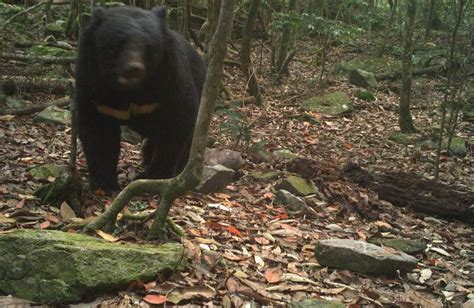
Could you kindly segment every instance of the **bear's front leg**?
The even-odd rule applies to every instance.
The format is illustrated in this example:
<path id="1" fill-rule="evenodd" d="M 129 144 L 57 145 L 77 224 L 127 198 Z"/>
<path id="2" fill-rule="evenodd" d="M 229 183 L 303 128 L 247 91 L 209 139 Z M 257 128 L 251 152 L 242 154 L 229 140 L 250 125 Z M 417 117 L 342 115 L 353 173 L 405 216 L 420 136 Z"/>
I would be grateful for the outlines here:
<path id="1" fill-rule="evenodd" d="M 90 186 L 91 190 L 94 191 L 100 188 L 107 194 L 119 189 L 117 177 L 117 165 L 120 152 L 120 127 L 116 119 L 105 116 L 99 114 L 95 111 L 88 111 L 78 105 L 78 133 L 85 155 L 88 167 Z"/>

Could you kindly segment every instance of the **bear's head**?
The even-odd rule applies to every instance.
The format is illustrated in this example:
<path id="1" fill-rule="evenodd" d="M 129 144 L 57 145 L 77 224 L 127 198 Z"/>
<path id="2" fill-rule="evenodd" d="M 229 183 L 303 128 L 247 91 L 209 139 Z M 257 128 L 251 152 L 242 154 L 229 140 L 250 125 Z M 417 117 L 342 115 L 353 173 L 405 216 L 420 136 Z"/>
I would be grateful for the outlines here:
<path id="1" fill-rule="evenodd" d="M 89 30 L 93 33 L 93 42 L 94 48 L 93 52 L 94 62 L 98 71 L 98 80 L 102 83 L 119 90 L 125 91 L 138 88 L 155 73 L 163 57 L 167 34 L 166 19 L 166 8 L 162 6 L 156 7 L 150 11 L 134 7 L 123 6 L 109 9 L 96 8 L 93 12 Z"/>

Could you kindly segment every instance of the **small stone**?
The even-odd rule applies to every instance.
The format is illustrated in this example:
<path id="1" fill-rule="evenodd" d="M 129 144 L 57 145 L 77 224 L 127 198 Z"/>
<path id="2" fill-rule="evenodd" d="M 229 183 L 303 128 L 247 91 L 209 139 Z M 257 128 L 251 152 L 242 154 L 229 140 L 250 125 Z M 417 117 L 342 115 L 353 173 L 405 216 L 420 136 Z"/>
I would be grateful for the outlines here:
<path id="1" fill-rule="evenodd" d="M 275 171 L 271 171 L 263 173 L 255 172 L 250 175 L 253 178 L 259 181 L 265 182 L 266 183 L 274 181 L 278 179 L 283 173 L 283 172 L 277 170 Z"/>
<path id="2" fill-rule="evenodd" d="M 221 165 L 216 165 L 214 166 L 205 166 L 203 172 L 203 178 L 200 184 L 196 188 L 196 190 L 204 194 L 209 194 L 211 193 L 223 191 L 229 183 L 231 183 L 234 177 L 235 172 L 233 170 Z"/>
<path id="3" fill-rule="evenodd" d="M 402 252 L 391 249 L 384 248 L 365 242 L 346 239 L 336 239 L 332 240 L 323 240 L 318 242 L 315 249 L 316 257 L 318 261 L 322 266 L 326 266 L 334 268 L 345 269 L 364 274 L 387 275 L 395 275 L 397 270 L 404 272 L 412 271 L 417 265 L 417 259 Z"/>
<path id="4" fill-rule="evenodd" d="M 309 180 L 296 176 L 289 176 L 277 184 L 274 188 L 281 190 L 285 190 L 295 195 L 300 196 L 305 196 L 318 193 L 317 187 Z"/>
<path id="5" fill-rule="evenodd" d="M 242 155 L 239 152 L 226 149 L 219 149 L 211 148 L 213 149 L 206 148 L 205 157 L 205 165 L 211 166 L 218 165 L 222 165 L 235 171 L 238 171 L 241 167 L 243 163 Z"/>
<path id="6" fill-rule="evenodd" d="M 304 200 L 299 197 L 296 196 L 285 190 L 278 190 L 274 201 L 274 204 L 278 205 L 282 205 L 286 206 L 289 210 L 296 211 L 308 211 L 309 207 Z"/>

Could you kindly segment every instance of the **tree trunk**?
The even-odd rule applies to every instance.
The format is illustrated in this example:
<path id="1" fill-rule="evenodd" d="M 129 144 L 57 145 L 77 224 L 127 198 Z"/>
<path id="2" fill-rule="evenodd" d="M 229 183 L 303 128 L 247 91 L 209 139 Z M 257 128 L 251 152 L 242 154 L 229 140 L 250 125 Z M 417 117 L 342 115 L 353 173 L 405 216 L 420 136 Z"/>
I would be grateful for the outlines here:
<path id="1" fill-rule="evenodd" d="M 412 81 L 412 43 L 414 25 L 416 13 L 416 0 L 406 0 L 405 32 L 403 56 L 402 57 L 402 87 L 399 105 L 399 125 L 402 133 L 412 133 L 416 131 L 413 122 L 410 110 L 410 105 Z"/>
<path id="2" fill-rule="evenodd" d="M 278 48 L 276 62 L 275 64 L 276 72 L 279 72 L 288 54 L 288 50 L 290 46 L 291 32 L 291 27 L 289 23 L 286 23 L 283 29 L 280 41 Z M 295 8 L 296 4 L 296 0 L 289 0 L 287 12 L 289 14 L 293 12 Z"/>
<path id="3" fill-rule="evenodd" d="M 392 30 L 393 21 L 394 21 L 397 8 L 398 0 L 391 0 L 390 2 L 389 0 L 390 6 L 390 16 L 386 27 L 385 32 L 383 35 L 384 37 L 382 41 L 382 44 L 377 54 L 377 57 L 381 57 L 385 51 L 386 46 L 390 38 L 390 34 Z"/>
<path id="4" fill-rule="evenodd" d="M 242 40 L 240 54 L 240 62 L 242 70 L 246 78 L 247 82 L 247 92 L 251 95 L 255 97 L 257 105 L 262 105 L 262 99 L 259 86 L 257 81 L 256 74 L 251 58 L 251 50 L 253 34 L 254 27 L 257 16 L 258 10 L 261 0 L 251 0 L 249 8 L 248 15 L 244 29 L 244 36 Z"/>

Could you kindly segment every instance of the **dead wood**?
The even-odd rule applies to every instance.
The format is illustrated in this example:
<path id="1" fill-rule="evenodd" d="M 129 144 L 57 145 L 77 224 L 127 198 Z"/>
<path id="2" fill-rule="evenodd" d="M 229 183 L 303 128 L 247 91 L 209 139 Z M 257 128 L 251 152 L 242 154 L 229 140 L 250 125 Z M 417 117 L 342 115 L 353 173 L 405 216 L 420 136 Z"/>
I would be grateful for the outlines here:
<path id="1" fill-rule="evenodd" d="M 446 69 L 443 65 L 439 65 L 435 66 L 426 68 L 414 69 L 412 71 L 412 75 L 413 77 L 423 75 L 433 75 L 441 73 L 447 70 Z M 392 80 L 396 79 L 401 78 L 402 74 L 402 71 L 395 71 L 393 72 L 376 74 L 375 77 L 377 81 L 388 80 Z"/>
<path id="2" fill-rule="evenodd" d="M 35 78 L 31 78 L 23 76 L 2 76 L 0 82 L 2 83 L 6 81 L 14 83 L 15 88 L 28 93 L 37 92 L 60 95 L 62 94 L 65 95 L 68 90 L 68 83 L 72 80 L 64 79 L 57 79 Z"/>
<path id="3" fill-rule="evenodd" d="M 287 169 L 314 181 L 320 188 L 334 182 L 351 187 L 355 184 L 361 189 L 366 189 L 377 194 L 379 199 L 391 202 L 394 206 L 411 208 L 418 212 L 450 219 L 456 219 L 474 225 L 474 193 L 469 191 L 459 191 L 448 185 L 436 181 L 423 179 L 414 174 L 402 172 L 384 171 L 376 174 L 370 173 L 357 165 L 350 163 L 341 169 L 336 165 L 304 158 L 296 158 L 288 163 Z M 348 191 L 344 193 L 348 195 L 353 192 Z M 327 195 L 327 190 L 323 192 Z"/>
<path id="4" fill-rule="evenodd" d="M 0 58 L 4 60 L 11 61 L 19 61 L 31 63 L 57 64 L 67 64 L 74 63 L 75 61 L 75 57 L 63 57 L 45 56 L 27 55 L 8 53 L 0 53 Z"/>
<path id="5" fill-rule="evenodd" d="M 0 115 L 15 115 L 19 116 L 28 115 L 41 111 L 46 108 L 50 106 L 54 106 L 63 107 L 68 105 L 70 101 L 70 97 L 64 97 L 47 103 L 19 109 L 0 109 Z"/>

